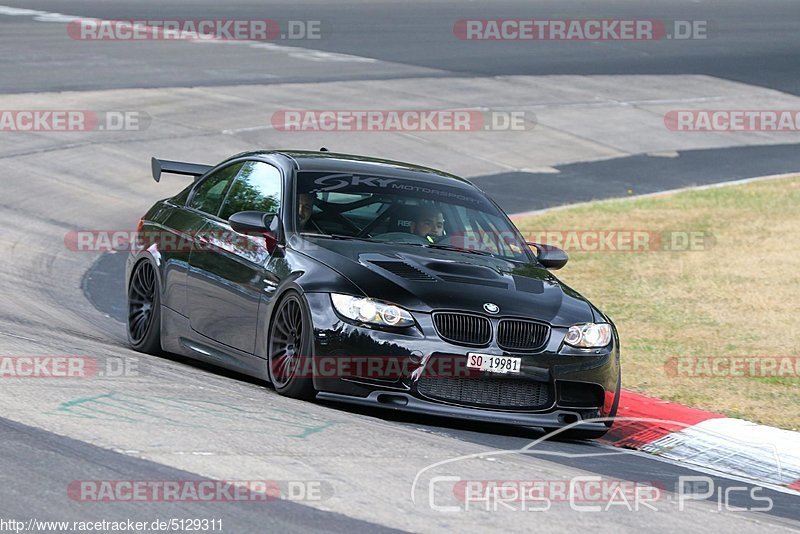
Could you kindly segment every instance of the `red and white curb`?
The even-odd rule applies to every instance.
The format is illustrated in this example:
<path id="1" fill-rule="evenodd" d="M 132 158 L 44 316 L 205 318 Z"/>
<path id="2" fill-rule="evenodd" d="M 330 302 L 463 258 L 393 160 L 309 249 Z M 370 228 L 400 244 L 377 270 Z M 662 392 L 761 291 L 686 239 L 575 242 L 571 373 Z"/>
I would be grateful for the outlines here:
<path id="1" fill-rule="evenodd" d="M 682 463 L 785 487 L 800 491 L 800 433 L 771 427 L 696 409 L 623 390 L 617 415 L 620 419 L 602 440 L 614 446 L 638 450 Z"/>

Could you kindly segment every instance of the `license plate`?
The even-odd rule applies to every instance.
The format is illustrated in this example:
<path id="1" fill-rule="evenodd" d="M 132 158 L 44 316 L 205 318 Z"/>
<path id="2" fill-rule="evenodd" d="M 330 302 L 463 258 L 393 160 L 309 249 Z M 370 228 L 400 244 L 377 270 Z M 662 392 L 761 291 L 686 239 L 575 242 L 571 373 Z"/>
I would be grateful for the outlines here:
<path id="1" fill-rule="evenodd" d="M 472 353 L 468 353 L 467 368 L 476 369 L 483 371 L 495 373 L 519 373 L 521 365 L 521 358 Z"/>

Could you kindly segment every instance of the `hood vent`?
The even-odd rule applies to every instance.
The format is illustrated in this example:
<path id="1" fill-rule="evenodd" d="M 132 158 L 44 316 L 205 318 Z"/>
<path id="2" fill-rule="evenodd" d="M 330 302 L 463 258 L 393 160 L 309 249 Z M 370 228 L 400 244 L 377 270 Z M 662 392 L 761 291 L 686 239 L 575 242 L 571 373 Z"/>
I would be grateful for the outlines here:
<path id="1" fill-rule="evenodd" d="M 487 280 L 496 280 L 501 278 L 497 271 L 487 266 L 477 265 L 460 262 L 455 262 L 433 261 L 424 264 L 426 268 L 436 272 L 452 276 L 456 276 Z"/>
<path id="2" fill-rule="evenodd" d="M 540 280 L 517 275 L 513 275 L 513 279 L 517 290 L 537 294 L 542 294 L 544 291 L 544 283 Z"/>
<path id="3" fill-rule="evenodd" d="M 436 278 L 435 278 L 405 262 L 399 261 L 369 261 L 374 265 L 391 273 L 401 278 L 408 280 L 429 282 L 436 281 Z"/>
<path id="4" fill-rule="evenodd" d="M 508 289 L 508 284 L 504 282 L 482 279 L 469 278 L 460 276 L 440 275 L 439 277 L 443 280 L 450 282 L 472 284 L 487 287 L 493 287 L 505 289 Z"/>

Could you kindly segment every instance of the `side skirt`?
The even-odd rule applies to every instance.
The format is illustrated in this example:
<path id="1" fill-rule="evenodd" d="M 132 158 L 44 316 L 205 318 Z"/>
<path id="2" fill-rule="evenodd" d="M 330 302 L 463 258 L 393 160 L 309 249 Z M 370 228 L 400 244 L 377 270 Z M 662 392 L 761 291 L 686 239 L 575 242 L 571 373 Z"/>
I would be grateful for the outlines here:
<path id="1" fill-rule="evenodd" d="M 266 361 L 254 355 L 246 353 L 219 343 L 203 336 L 192 330 L 188 318 L 167 307 L 161 306 L 161 327 L 162 347 L 164 351 L 184 356 L 260 379 L 268 381 Z"/>

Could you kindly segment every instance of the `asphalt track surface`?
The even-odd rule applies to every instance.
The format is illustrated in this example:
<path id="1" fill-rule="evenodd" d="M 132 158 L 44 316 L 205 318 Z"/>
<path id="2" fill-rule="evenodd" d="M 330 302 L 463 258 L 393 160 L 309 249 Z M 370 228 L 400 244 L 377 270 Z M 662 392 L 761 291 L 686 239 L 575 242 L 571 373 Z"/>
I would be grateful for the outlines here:
<path id="1" fill-rule="evenodd" d="M 571 203 L 654 193 L 670 189 L 716 184 L 754 177 L 795 172 L 800 166 L 800 146 L 793 144 L 680 151 L 675 157 L 667 158 L 644 154 L 596 162 L 583 162 L 557 166 L 558 174 L 513 172 L 474 177 L 470 180 L 492 196 L 507 213 L 522 213 L 532 210 L 544 209 Z M 536 183 L 536 196 L 522 198 L 517 192 L 522 184 Z"/>
<path id="2" fill-rule="evenodd" d="M 75 480 L 171 480 L 208 481 L 202 477 L 115 452 L 4 419 L 0 419 L 0 446 L 4 467 L 0 476 L 0 482 L 21 497 L 15 499 L 4 496 L 2 508 L 3 519 L 28 519 L 32 513 L 35 520 L 76 522 L 91 520 L 93 514 L 79 506 L 55 504 L 62 495 L 62 489 Z M 273 499 L 267 501 L 212 503 L 204 503 L 202 513 L 207 517 L 223 518 L 223 526 L 233 532 L 279 531 L 284 532 L 399 532 L 382 526 L 352 519 L 342 515 L 319 511 L 288 501 Z M 183 518 L 197 517 L 196 503 L 183 503 L 166 510 L 161 503 L 119 503 L 119 505 L 103 511 L 101 520 L 124 522 L 128 520 L 151 523 L 156 519 Z M 39 508 L 32 502 L 33 498 L 49 505 Z M 225 526 L 232 517 L 232 527 Z"/>
<path id="3" fill-rule="evenodd" d="M 89 354 L 101 361 L 136 360 L 140 374 L 134 377 L 100 379 L 81 384 L 4 382 L 0 428 L 0 519 L 98 520 L 181 517 L 222 517 L 224 532 L 304 531 L 369 532 L 390 528 L 418 531 L 464 528 L 571 531 L 585 527 L 602 532 L 736 529 L 741 532 L 799 530 L 800 514 L 797 495 L 765 488 L 775 507 L 766 513 L 720 511 L 713 498 L 677 511 L 673 497 L 676 478 L 699 472 L 640 454 L 580 442 L 543 442 L 532 455 L 470 466 L 476 478 L 560 479 L 587 474 L 634 481 L 658 481 L 670 490 L 659 512 L 580 514 L 566 506 L 535 514 L 442 514 L 409 499 L 414 473 L 435 461 L 480 452 L 517 449 L 542 436 L 537 430 L 480 425 L 319 404 L 299 403 L 281 398 L 265 385 L 182 359 L 142 357 L 126 348 L 120 273 L 123 254 L 85 257 L 64 251 L 62 237 L 66 228 L 125 228 L 165 190 L 123 181 L 87 164 L 94 157 L 103 162 L 141 158 L 141 151 L 118 144 L 55 158 L 33 149 L 3 156 L 7 189 L 0 203 L 1 239 L 6 249 L 0 283 L 6 297 L 0 305 L 1 354 Z M 231 18 L 320 19 L 328 37 L 302 47 L 382 60 L 366 69 L 288 61 L 267 77 L 250 53 L 149 44 L 150 48 L 97 49 L 92 53 L 63 40 L 63 28 L 15 17 L 0 17 L 2 93 L 325 81 L 516 74 L 705 74 L 798 94 L 798 6 L 790 2 L 603 2 L 587 7 L 585 3 L 453 2 L 362 3 L 296 2 L 271 5 L 265 16 L 263 3 L 193 3 L 190 14 L 181 3 L 141 2 L 137 3 L 75 2 L 4 3 L 30 9 L 104 18 Z M 521 205 L 508 193 L 524 177 L 516 174 L 473 177 L 477 184 L 491 193 L 511 212 L 601 197 L 626 195 L 632 185 L 638 193 L 800 169 L 795 144 L 686 151 L 677 159 L 643 155 L 557 167 L 570 180 L 547 183 L 548 174 L 533 176 L 543 186 L 541 199 Z M 552 18 L 620 17 L 713 20 L 719 33 L 714 40 L 654 48 L 651 43 L 613 45 L 614 52 L 583 43 L 567 47 L 548 44 L 532 54 L 528 43 L 501 43 L 479 48 L 451 39 L 454 18 L 533 17 L 543 13 Z M 325 502 L 219 503 L 75 503 L 64 489 L 74 480 L 292 479 L 322 479 L 330 483 L 335 495 Z M 577 184 L 598 185 L 609 184 L 603 193 L 583 197 Z M 720 488 L 753 484 L 711 475 Z M 731 506 L 753 505 L 746 498 L 734 497 Z"/>
<path id="4" fill-rule="evenodd" d="M 298 20 L 320 20 L 322 39 L 302 41 L 299 46 L 330 52 L 356 55 L 436 71 L 441 75 L 494 76 L 508 74 L 703 74 L 774 88 L 797 95 L 800 90 L 798 78 L 800 35 L 796 30 L 798 7 L 792 0 L 728 1 L 659 0 L 640 2 L 606 0 L 590 3 L 572 0 L 530 2 L 501 0 L 489 2 L 432 1 L 381 2 L 308 0 L 273 2 L 248 1 L 220 2 L 202 0 L 189 3 L 148 0 L 133 3 L 90 0 L 17 2 L 10 0 L 3 5 L 107 19 L 197 19 L 208 18 Z M 29 22 L 13 32 L 4 32 L 3 37 L 18 43 L 12 50 L 22 49 L 25 57 L 47 65 L 45 72 L 8 57 L 0 87 L 3 91 L 27 91 L 223 84 L 298 80 L 315 81 L 331 75 L 324 64 L 310 70 L 301 64 L 286 65 L 277 73 L 262 61 L 236 60 L 230 51 L 211 51 L 200 61 L 188 61 L 184 51 L 163 43 L 151 43 L 143 55 L 140 49 L 120 50 L 119 43 L 96 43 L 93 49 L 61 43 L 52 31 Z M 479 43 L 453 39 L 453 22 L 462 19 L 537 18 L 567 19 L 616 17 L 630 19 L 685 20 L 708 20 L 708 39 L 669 42 L 634 42 L 604 43 L 511 42 Z M 374 77 L 403 77 L 405 73 L 379 72 Z M 100 60 L 100 55 L 113 48 L 113 58 Z M 265 80 L 262 74 L 267 72 L 276 77 Z M 291 39 L 279 44 L 293 46 Z"/>

